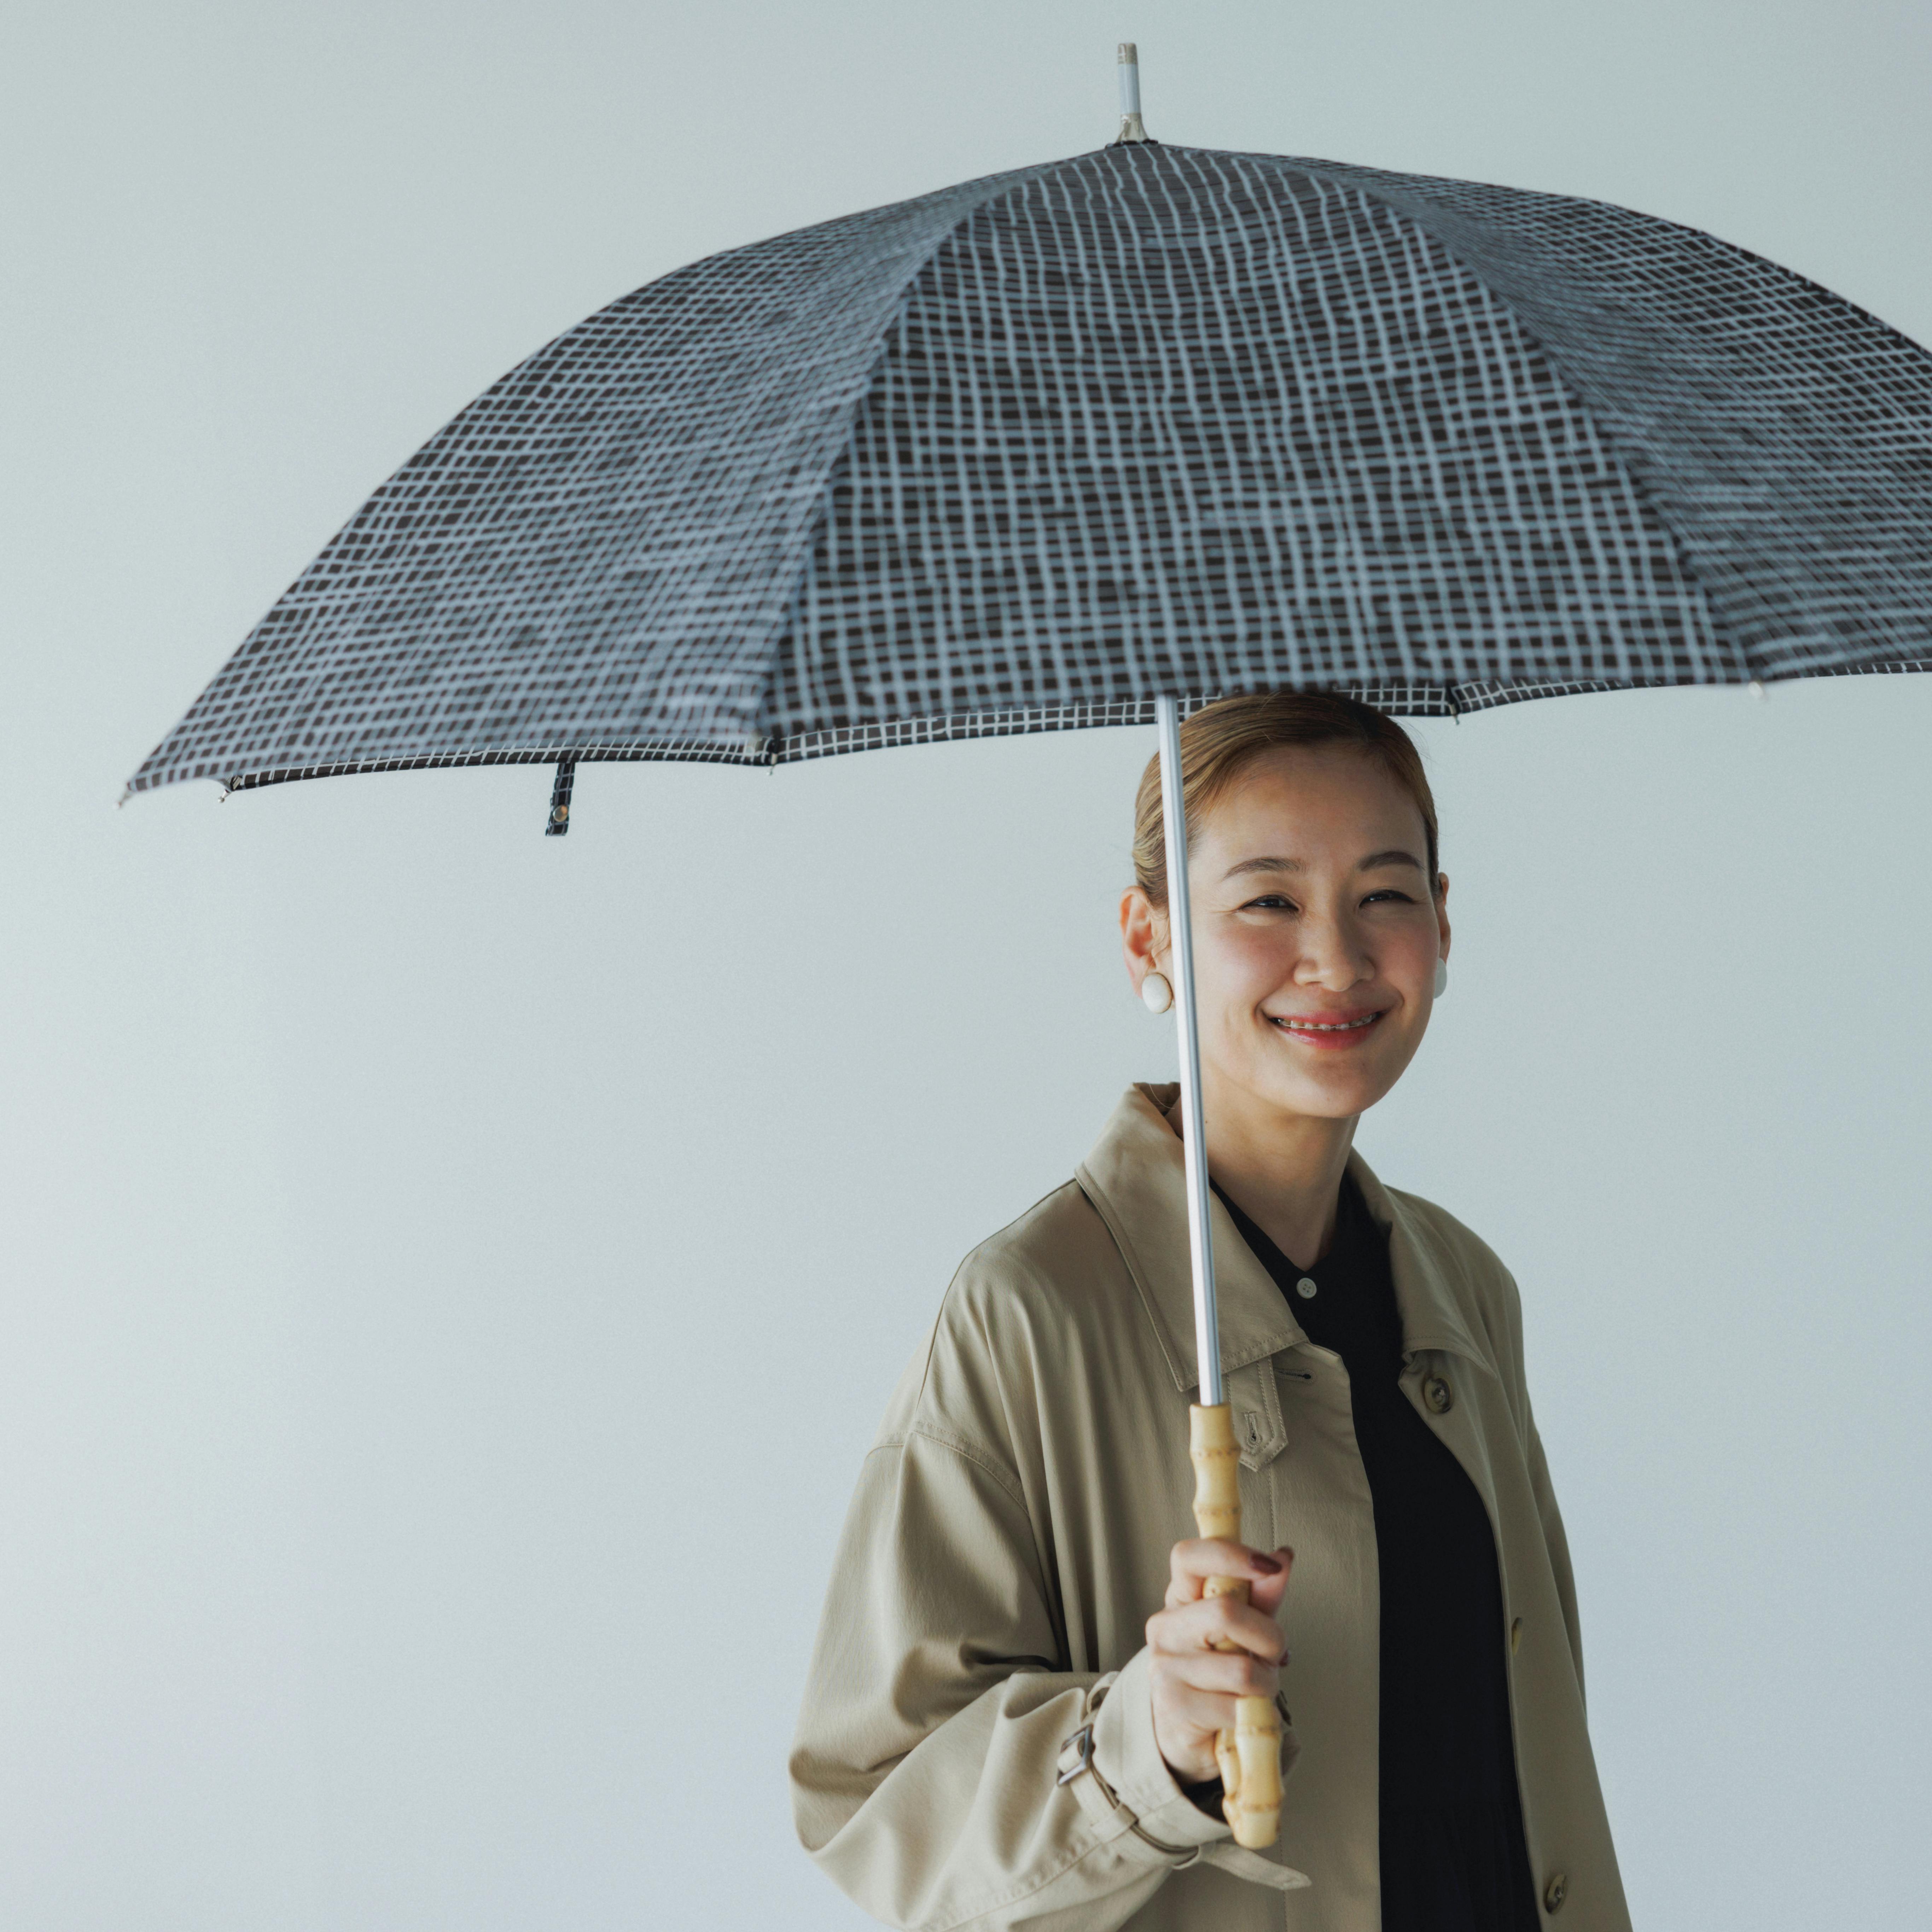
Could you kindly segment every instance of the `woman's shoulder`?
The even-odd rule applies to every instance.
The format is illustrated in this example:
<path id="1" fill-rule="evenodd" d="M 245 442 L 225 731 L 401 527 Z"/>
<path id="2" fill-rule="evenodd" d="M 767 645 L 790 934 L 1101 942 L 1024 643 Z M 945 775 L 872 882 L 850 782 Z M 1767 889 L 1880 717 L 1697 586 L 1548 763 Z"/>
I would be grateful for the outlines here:
<path id="1" fill-rule="evenodd" d="M 1493 1248 L 1464 1222 L 1438 1204 L 1419 1195 L 1390 1186 L 1383 1190 L 1417 1236 L 1425 1240 L 1444 1257 L 1486 1290 L 1512 1298 L 1517 1294 L 1514 1278 Z"/>
<path id="2" fill-rule="evenodd" d="M 1520 1378 L 1522 1356 L 1521 1297 L 1514 1277 L 1493 1248 L 1464 1222 L 1436 1202 L 1408 1191 L 1384 1186 L 1382 1190 L 1396 1221 L 1438 1292 L 1455 1305 L 1483 1342 L 1493 1366 L 1514 1379 Z"/>
<path id="3" fill-rule="evenodd" d="M 1108 1228 L 1077 1181 L 1069 1180 L 974 1248 L 960 1262 L 941 1300 L 935 1324 L 935 1343 L 1004 1374 L 1030 1376 L 1039 1368 L 1066 1366 L 1070 1354 L 1080 1352 L 1082 1338 L 1138 1310 L 1130 1275 Z"/>
<path id="4" fill-rule="evenodd" d="M 960 1263 L 947 1292 L 946 1304 L 962 1314 L 1030 1304 L 1064 1312 L 1100 1280 L 1110 1280 L 1124 1272 L 1118 1250 L 1108 1227 L 1077 1180 L 1070 1178 L 970 1250 Z"/>
<path id="5" fill-rule="evenodd" d="M 1123 1319 L 1143 1318 L 1131 1279 L 1108 1227 L 1076 1181 L 1069 1180 L 972 1249 L 960 1262 L 944 1294 L 923 1348 L 902 1380 L 886 1418 L 886 1434 L 939 1426 L 982 1439 L 1004 1436 L 1022 1393 L 1051 1385 L 1076 1369 L 1102 1335 L 1115 1335 Z"/>

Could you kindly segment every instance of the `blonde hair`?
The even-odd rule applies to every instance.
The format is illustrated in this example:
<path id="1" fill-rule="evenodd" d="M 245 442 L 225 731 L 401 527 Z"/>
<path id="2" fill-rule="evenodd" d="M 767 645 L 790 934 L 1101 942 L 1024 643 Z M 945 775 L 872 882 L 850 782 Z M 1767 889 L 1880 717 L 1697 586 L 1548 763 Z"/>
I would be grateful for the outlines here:
<path id="1" fill-rule="evenodd" d="M 1217 700 L 1191 713 L 1180 725 L 1184 808 L 1191 854 L 1205 815 L 1255 757 L 1275 747 L 1352 746 L 1376 761 L 1414 800 L 1425 825 L 1430 886 L 1433 893 L 1438 874 L 1438 838 L 1436 808 L 1419 754 L 1406 732 L 1392 718 L 1364 704 L 1334 692 L 1290 691 Z M 1164 832 L 1158 756 L 1148 762 L 1136 793 L 1132 853 L 1136 883 L 1154 907 L 1164 908 L 1167 902 Z"/>

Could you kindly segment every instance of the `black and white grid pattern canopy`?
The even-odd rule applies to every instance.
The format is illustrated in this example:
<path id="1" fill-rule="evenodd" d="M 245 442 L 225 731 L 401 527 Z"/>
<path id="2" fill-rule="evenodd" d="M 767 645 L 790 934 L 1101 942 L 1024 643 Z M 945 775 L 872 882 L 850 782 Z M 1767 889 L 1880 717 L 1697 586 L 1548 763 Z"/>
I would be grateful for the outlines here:
<path id="1" fill-rule="evenodd" d="M 1396 712 L 1443 713 L 1568 692 L 1932 668 L 1932 356 L 1828 290 L 1700 232 L 1596 202 L 1304 160 L 1133 142 L 962 185 L 711 257 L 637 290 L 555 340 L 481 396 L 380 488 L 272 609 L 131 781 L 135 790 L 199 776 L 238 788 L 350 771 L 511 761 L 686 758 L 763 764 L 921 740 L 1150 719 L 1156 694 L 1194 700 L 1284 686 L 1348 691 Z"/>

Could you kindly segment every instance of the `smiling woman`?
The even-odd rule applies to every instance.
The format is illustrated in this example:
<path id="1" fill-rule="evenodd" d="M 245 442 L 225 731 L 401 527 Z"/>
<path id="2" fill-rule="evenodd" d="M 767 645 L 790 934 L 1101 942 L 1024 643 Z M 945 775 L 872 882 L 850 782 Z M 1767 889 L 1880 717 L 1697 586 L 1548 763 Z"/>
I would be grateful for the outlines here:
<path id="1" fill-rule="evenodd" d="M 1527 1397 L 1516 1285 L 1486 1246 L 1438 1207 L 1383 1187 L 1352 1148 L 1359 1116 L 1391 1090 L 1421 1045 L 1450 944 L 1434 804 L 1414 747 L 1392 719 L 1339 695 L 1282 693 L 1208 705 L 1180 730 L 1204 1122 L 1226 1387 L 1240 1456 L 1241 1516 L 1276 1547 L 1174 1536 L 1192 1483 L 1180 1423 L 1196 1386 L 1180 1120 L 1173 1088 L 1132 1088 L 1074 1178 L 967 1258 L 895 1397 L 854 1500 L 791 1763 L 800 1833 L 820 1864 L 877 1916 L 901 1927 L 1204 1928 L 1361 1932 L 1528 1932 L 1568 1904 L 1565 1925 L 1627 1932 L 1628 1918 L 1586 1729 L 1574 1592 L 1564 1536 Z M 1268 1858 L 1230 1842 L 1216 1748 L 1240 1699 L 1275 1698 L 1287 1723 L 1280 1846 Z M 1138 796 L 1133 884 L 1120 906 L 1127 974 L 1144 997 L 1172 967 L 1159 770 L 1150 764 Z M 1209 1587 L 1245 1578 L 1246 1599 Z"/>
<path id="2" fill-rule="evenodd" d="M 1210 1171 L 1217 1181 L 1268 1205 L 1260 1224 L 1295 1252 L 1326 1246 L 1354 1118 L 1388 1093 L 1419 1047 L 1450 940 L 1434 803 L 1414 746 L 1394 721 L 1348 698 L 1328 694 L 1286 693 L 1225 700 L 1196 714 L 1183 728 L 1184 795 L 1195 903 L 1195 954 Z M 1124 896 L 1120 914 L 1129 969 L 1138 987 L 1169 955 L 1158 761 L 1144 772 L 1136 803 L 1135 885 Z"/>

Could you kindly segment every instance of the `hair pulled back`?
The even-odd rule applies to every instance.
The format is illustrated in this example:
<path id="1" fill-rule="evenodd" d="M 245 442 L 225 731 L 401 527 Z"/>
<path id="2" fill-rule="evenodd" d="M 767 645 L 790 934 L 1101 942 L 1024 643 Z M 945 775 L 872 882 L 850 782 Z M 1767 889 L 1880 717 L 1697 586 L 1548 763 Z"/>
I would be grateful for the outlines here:
<path id="1" fill-rule="evenodd" d="M 1289 691 L 1219 699 L 1190 714 L 1180 725 L 1184 806 L 1191 854 L 1208 812 L 1256 756 L 1277 747 L 1352 746 L 1374 760 L 1412 797 L 1420 813 L 1426 833 L 1428 875 L 1432 892 L 1438 872 L 1438 824 L 1432 796 L 1414 742 L 1395 719 L 1366 704 L 1334 692 Z M 1136 792 L 1133 850 L 1136 882 L 1155 908 L 1165 908 L 1168 899 L 1159 758 L 1150 760 Z"/>

